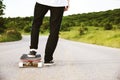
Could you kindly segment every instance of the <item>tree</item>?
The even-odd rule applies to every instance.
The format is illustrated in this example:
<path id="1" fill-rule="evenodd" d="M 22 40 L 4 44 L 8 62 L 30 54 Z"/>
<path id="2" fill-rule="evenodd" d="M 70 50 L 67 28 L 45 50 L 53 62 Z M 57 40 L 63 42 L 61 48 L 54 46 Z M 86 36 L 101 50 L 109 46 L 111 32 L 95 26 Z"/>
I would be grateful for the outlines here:
<path id="1" fill-rule="evenodd" d="M 5 6 L 3 3 L 3 0 L 0 0 L 0 16 L 4 15 L 3 10 L 4 12 Z"/>
<path id="2" fill-rule="evenodd" d="M 1 16 L 0 18 L 0 34 L 3 33 L 6 28 L 4 24 L 5 22 L 3 18 Z"/>
<path id="3" fill-rule="evenodd" d="M 3 33 L 5 28 L 5 24 L 4 26 L 5 21 L 4 20 L 1 16 L 4 14 L 3 11 L 5 9 L 5 5 L 3 5 L 3 0 L 0 0 L 0 33 Z"/>

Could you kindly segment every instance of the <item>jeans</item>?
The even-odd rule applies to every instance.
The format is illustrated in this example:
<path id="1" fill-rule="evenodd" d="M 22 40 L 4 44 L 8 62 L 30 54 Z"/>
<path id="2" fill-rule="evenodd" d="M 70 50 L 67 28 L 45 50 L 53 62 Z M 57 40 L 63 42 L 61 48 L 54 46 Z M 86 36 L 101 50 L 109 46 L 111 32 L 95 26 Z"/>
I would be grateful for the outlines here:
<path id="1" fill-rule="evenodd" d="M 57 44 L 59 37 L 59 32 L 62 19 L 64 11 L 64 6 L 62 7 L 53 7 L 44 5 L 37 3 L 36 3 L 34 11 L 34 17 L 32 27 L 31 34 L 31 38 L 30 49 L 36 49 L 38 48 L 39 36 L 39 31 L 43 21 L 43 19 L 45 15 L 48 11 L 49 9 L 50 11 L 50 32 L 47 42 L 45 50 L 45 55 L 44 59 L 46 62 L 52 60 L 53 60 L 53 54 L 57 45 Z"/>

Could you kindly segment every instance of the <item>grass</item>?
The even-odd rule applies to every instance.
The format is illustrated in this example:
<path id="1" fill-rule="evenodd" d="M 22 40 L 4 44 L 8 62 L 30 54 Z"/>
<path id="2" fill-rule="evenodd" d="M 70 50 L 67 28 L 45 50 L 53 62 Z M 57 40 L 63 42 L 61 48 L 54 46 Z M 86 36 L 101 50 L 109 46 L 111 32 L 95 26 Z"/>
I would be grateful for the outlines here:
<path id="1" fill-rule="evenodd" d="M 103 30 L 102 28 L 96 29 L 96 27 L 88 27 L 88 31 L 82 35 L 79 34 L 79 27 L 74 27 L 70 29 L 70 31 L 65 32 L 61 32 L 60 37 L 63 38 L 76 41 L 88 43 L 95 44 L 99 45 L 112 47 L 119 48 L 120 48 L 120 30 Z"/>

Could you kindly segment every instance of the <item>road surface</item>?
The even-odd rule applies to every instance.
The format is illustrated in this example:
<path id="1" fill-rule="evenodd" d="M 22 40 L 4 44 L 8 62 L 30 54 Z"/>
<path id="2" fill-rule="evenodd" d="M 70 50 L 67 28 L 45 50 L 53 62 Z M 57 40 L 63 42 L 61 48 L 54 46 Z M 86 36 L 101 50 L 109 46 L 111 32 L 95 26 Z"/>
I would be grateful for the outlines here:
<path id="1" fill-rule="evenodd" d="M 0 43 L 0 80 L 120 80 L 120 49 L 118 49 L 106 47 L 94 45 L 82 43 L 70 41 L 62 39 L 60 39 L 54 55 L 54 60 L 56 64 L 54 66 L 39 68 L 19 68 L 18 65 L 19 59 L 21 55 L 29 52 L 29 36 L 24 36 L 22 40 L 20 41 L 12 42 Z M 47 39 L 47 37 L 41 36 L 40 39 L 38 52 L 42 54 L 42 59 L 44 56 L 44 52 L 45 46 Z"/>

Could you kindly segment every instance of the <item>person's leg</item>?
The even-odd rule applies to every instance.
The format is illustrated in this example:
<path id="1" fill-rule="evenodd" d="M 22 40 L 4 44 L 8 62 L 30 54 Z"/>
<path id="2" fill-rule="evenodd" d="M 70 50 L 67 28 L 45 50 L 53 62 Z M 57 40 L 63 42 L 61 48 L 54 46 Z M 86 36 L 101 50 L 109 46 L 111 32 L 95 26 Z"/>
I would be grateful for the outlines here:
<path id="1" fill-rule="evenodd" d="M 33 50 L 38 48 L 39 32 L 40 27 L 42 24 L 42 23 L 44 16 L 47 12 L 49 8 L 47 7 L 49 6 L 46 6 L 36 3 L 34 11 L 34 17 L 32 27 L 31 34 L 31 38 L 30 49 Z M 34 50 L 33 52 L 28 53 L 31 54 L 35 55 L 36 54 Z"/>
<path id="2" fill-rule="evenodd" d="M 62 19 L 64 10 L 64 7 L 51 7 L 50 10 L 51 15 L 50 16 L 50 34 L 47 41 L 45 52 L 45 58 L 44 56 L 45 63 L 49 62 L 49 61 L 53 60 L 53 54 L 55 50 L 58 40 L 59 36 L 59 32 Z"/>

